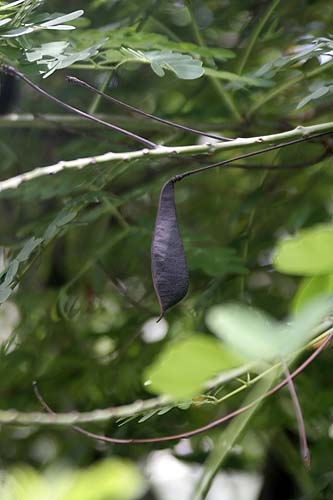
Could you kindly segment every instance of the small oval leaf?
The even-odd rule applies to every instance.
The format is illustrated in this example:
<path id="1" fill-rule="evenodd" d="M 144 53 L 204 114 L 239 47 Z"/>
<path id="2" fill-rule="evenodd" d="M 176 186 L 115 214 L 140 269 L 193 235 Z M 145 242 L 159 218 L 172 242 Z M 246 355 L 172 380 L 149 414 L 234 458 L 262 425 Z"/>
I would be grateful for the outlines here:
<path id="1" fill-rule="evenodd" d="M 189 283 L 189 277 L 183 245 L 177 221 L 174 194 L 174 181 L 172 180 L 165 183 L 161 192 L 158 212 L 156 220 L 151 249 L 152 267 L 152 274 L 154 286 L 159 302 L 161 311 L 160 320 L 166 310 L 180 301 L 187 294 Z"/>

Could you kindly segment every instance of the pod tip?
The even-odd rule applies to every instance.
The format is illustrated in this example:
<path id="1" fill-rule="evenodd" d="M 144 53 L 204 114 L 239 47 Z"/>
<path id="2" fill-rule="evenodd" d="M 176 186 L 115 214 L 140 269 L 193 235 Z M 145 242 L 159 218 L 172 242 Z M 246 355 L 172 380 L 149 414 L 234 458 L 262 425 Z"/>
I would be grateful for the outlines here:
<path id="1" fill-rule="evenodd" d="M 160 321 L 164 316 L 164 312 L 163 310 L 160 314 L 159 318 L 157 319 L 156 323 L 159 323 Z"/>

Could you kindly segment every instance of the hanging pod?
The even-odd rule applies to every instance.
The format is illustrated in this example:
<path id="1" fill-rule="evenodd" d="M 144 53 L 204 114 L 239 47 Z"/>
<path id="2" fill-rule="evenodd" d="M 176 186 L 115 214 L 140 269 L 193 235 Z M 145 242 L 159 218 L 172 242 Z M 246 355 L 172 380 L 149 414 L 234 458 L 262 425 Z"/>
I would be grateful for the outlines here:
<path id="1" fill-rule="evenodd" d="M 172 179 L 164 184 L 161 192 L 158 211 L 154 231 L 151 250 L 152 266 L 152 274 L 154 286 L 160 305 L 160 317 L 158 321 L 162 318 L 166 310 L 180 301 L 186 295 L 189 285 L 189 277 L 183 245 L 179 229 L 177 220 L 174 196 L 174 180 Z"/>

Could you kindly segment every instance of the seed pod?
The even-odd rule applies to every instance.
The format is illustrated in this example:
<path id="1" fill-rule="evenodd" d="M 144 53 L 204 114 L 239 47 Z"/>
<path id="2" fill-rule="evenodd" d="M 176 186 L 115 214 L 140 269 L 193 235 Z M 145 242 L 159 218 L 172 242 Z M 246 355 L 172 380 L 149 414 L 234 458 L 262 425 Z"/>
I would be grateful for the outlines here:
<path id="1" fill-rule="evenodd" d="M 158 321 L 162 318 L 166 310 L 180 301 L 187 294 L 189 283 L 189 277 L 183 245 L 180 234 L 177 220 L 174 196 L 174 181 L 170 180 L 164 184 L 161 192 L 159 205 L 153 237 L 151 250 L 153 283 L 159 301 L 161 313 Z"/>

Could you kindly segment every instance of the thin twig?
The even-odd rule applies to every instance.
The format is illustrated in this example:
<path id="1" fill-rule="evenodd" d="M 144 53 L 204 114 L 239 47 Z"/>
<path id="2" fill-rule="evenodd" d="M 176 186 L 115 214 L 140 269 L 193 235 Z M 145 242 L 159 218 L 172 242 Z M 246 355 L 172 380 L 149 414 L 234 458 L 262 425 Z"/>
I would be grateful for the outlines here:
<path id="1" fill-rule="evenodd" d="M 233 139 L 222 136 L 216 134 L 212 134 L 180 124 L 174 122 L 166 119 L 164 119 L 143 111 L 118 99 L 111 96 L 96 88 L 84 81 L 72 76 L 67 76 L 66 79 L 69 83 L 80 86 L 87 89 L 92 92 L 108 100 L 113 103 L 129 110 L 135 113 L 168 126 L 174 127 L 196 135 L 205 136 L 213 139 L 225 141 L 232 141 Z"/>
<path id="2" fill-rule="evenodd" d="M 298 425 L 299 433 L 300 445 L 301 455 L 305 465 L 309 469 L 311 461 L 310 454 L 307 442 L 305 427 L 303 416 L 296 390 L 295 386 L 291 377 L 289 369 L 287 363 L 282 359 L 282 364 L 287 381 L 290 394 L 295 409 L 296 417 Z"/>
<path id="3" fill-rule="evenodd" d="M 231 159 L 225 160 L 208 165 L 200 167 L 199 168 L 184 172 L 173 177 L 172 179 L 175 183 L 184 179 L 184 178 L 213 168 L 220 167 L 227 165 L 232 162 L 251 157 L 268 152 L 279 149 L 310 140 L 316 139 L 323 136 L 331 134 L 333 132 L 322 132 L 324 133 L 317 134 L 313 136 L 308 136 L 293 140 L 280 144 L 268 147 L 260 150 L 247 153 L 237 156 Z"/>
<path id="4" fill-rule="evenodd" d="M 194 436 L 200 434 L 216 427 L 227 421 L 248 410 L 258 403 L 260 401 L 274 394 L 289 383 L 289 377 L 284 379 L 278 384 L 268 391 L 261 397 L 242 407 L 222 417 L 194 430 L 178 434 L 171 435 L 153 438 L 125 439 L 112 438 L 94 433 L 77 426 L 71 426 L 74 430 L 86 436 L 103 442 L 121 444 L 134 444 L 153 443 L 177 440 Z M 290 374 L 290 379 L 294 378 L 304 370 L 325 348 L 331 341 L 333 333 L 301 364 L 301 365 Z M 39 392 L 37 382 L 34 382 L 34 388 L 36 395 L 42 406 L 47 412 L 53 415 L 57 415 L 47 404 Z"/>
<path id="5" fill-rule="evenodd" d="M 128 137 L 137 141 L 145 145 L 150 148 L 157 148 L 157 144 L 154 143 L 140 136 L 115 125 L 109 123 L 102 120 L 68 104 L 53 96 L 27 78 L 24 74 L 12 67 L 8 65 L 0 65 L 0 71 L 10 75 L 15 76 L 26 83 L 31 87 L 38 93 L 51 100 L 55 102 L 62 107 L 81 116 L 86 119 L 88 119 L 106 127 L 114 131 L 120 132 Z"/>

